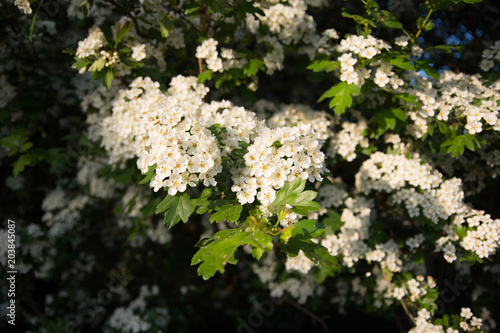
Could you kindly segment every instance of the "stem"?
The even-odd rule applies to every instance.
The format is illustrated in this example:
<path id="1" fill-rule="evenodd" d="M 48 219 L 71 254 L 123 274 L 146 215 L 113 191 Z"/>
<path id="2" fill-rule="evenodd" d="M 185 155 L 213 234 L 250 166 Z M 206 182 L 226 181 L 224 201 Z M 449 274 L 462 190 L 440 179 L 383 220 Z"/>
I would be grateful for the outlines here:
<path id="1" fill-rule="evenodd" d="M 200 9 L 200 18 L 199 31 L 201 34 L 205 34 L 208 26 L 206 17 L 207 15 L 206 10 L 207 12 L 207 4 L 202 1 L 201 0 Z M 200 57 L 198 60 L 199 73 L 201 74 L 203 71 L 203 67 L 202 60 Z"/>
<path id="2" fill-rule="evenodd" d="M 202 3 L 200 6 L 200 22 L 199 29 L 200 33 L 201 33 L 205 34 L 207 29 L 207 22 L 206 17 L 207 15 L 206 10 L 207 12 L 207 7 L 206 3 Z"/>
<path id="3" fill-rule="evenodd" d="M 415 38 L 418 38 L 422 31 L 422 30 L 426 25 L 433 11 L 433 9 L 431 8 L 428 13 L 420 28 L 419 29 L 419 30 L 415 36 Z"/>
<path id="4" fill-rule="evenodd" d="M 403 30 L 404 34 L 409 38 L 412 44 L 414 44 L 414 39 L 404 28 Z"/>
<path id="5" fill-rule="evenodd" d="M 200 58 L 198 58 L 198 65 L 199 73 L 200 75 L 203 71 L 203 66 L 202 59 Z"/>
<path id="6" fill-rule="evenodd" d="M 361 2 L 365 3 L 366 8 L 366 12 L 367 16 L 369 16 L 371 12 L 371 8 L 373 3 L 373 0 L 370 0 L 367 5 L 366 2 L 363 1 Z M 364 25 L 365 25 L 364 37 L 367 37 L 368 33 L 368 25 L 370 25 L 366 22 Z"/>

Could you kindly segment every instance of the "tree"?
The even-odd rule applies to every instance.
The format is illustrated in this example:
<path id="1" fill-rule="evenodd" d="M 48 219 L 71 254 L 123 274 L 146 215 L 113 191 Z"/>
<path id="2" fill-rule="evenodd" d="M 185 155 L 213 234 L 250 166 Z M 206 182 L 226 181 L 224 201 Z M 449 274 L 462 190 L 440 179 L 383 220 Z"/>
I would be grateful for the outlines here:
<path id="1" fill-rule="evenodd" d="M 382 318 L 377 326 L 380 331 L 441 332 L 494 330 L 500 220 L 497 206 L 499 158 L 499 77 L 500 45 L 496 17 L 498 3 L 470 0 L 388 1 L 215 1 L 83 1 L 2 3 L 1 13 L 4 56 L 0 56 L 2 169 L 7 181 L 2 196 L 9 223 L 2 233 L 1 263 L 16 277 L 14 299 L 16 324 L 28 330 L 127 332 L 206 329 L 208 323 L 220 330 L 237 331 L 261 328 L 299 331 L 311 326 L 327 332 L 337 325 L 348 331 L 367 330 L 355 320 L 358 315 Z M 3 282 L 6 290 L 12 290 L 12 282 Z M 248 309 L 252 298 L 257 307 Z"/>

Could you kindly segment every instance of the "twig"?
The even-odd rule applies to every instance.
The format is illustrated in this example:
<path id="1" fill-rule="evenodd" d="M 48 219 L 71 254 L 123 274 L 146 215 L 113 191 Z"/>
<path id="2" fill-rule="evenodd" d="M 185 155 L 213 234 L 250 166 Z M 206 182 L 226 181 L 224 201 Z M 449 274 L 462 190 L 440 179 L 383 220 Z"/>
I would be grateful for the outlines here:
<path id="1" fill-rule="evenodd" d="M 400 302 L 402 306 L 404 311 L 414 324 L 416 327 L 417 325 L 416 321 L 415 319 L 409 310 L 404 299 L 401 299 Z M 395 288 L 394 287 L 394 286 L 390 280 L 389 281 L 385 275 L 386 274 L 382 274 L 384 278 L 388 283 L 391 289 Z"/>
<path id="2" fill-rule="evenodd" d="M 327 325 L 324 320 L 324 319 L 319 317 L 310 311 L 306 308 L 300 305 L 285 295 L 285 296 L 282 297 L 293 306 L 306 314 L 311 318 L 314 324 L 316 324 L 316 322 L 320 323 L 324 330 L 327 331 L 329 330 Z"/>
<path id="3" fill-rule="evenodd" d="M 414 324 L 416 327 L 417 325 L 416 321 L 413 316 L 409 311 L 407 307 L 406 302 L 402 299 L 401 298 L 400 302 L 405 312 Z"/>
<path id="4" fill-rule="evenodd" d="M 198 58 L 198 61 L 199 73 L 200 75 L 203 71 L 203 67 L 202 58 Z"/>

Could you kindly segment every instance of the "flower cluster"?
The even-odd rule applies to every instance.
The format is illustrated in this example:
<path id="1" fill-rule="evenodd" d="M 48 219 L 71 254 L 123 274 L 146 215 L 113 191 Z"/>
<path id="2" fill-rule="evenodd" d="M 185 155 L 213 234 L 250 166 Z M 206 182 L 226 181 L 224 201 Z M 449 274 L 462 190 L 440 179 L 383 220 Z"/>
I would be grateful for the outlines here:
<path id="1" fill-rule="evenodd" d="M 415 302 L 420 299 L 428 293 L 428 289 L 432 289 L 437 286 L 436 282 L 432 276 L 427 276 L 427 278 L 421 275 L 417 275 L 415 278 L 411 278 L 405 281 L 401 287 L 393 287 L 393 297 L 399 300 L 408 295 L 410 301 Z"/>
<path id="2" fill-rule="evenodd" d="M 484 50 L 482 54 L 482 59 L 479 65 L 482 71 L 486 72 L 490 70 L 495 66 L 495 62 L 498 64 L 500 61 L 500 41 L 496 41 L 494 45 L 493 45 L 488 49 Z"/>
<path id="3" fill-rule="evenodd" d="M 369 146 L 369 140 L 363 135 L 365 130 L 367 129 L 367 123 L 363 117 L 359 116 L 357 123 L 347 121 L 342 123 L 342 129 L 333 135 L 330 141 L 330 145 L 327 151 L 328 157 L 335 157 L 337 154 L 341 156 L 347 161 L 351 161 L 355 159 L 357 155 L 355 151 L 357 147 L 366 148 Z"/>
<path id="4" fill-rule="evenodd" d="M 85 207 L 89 201 L 89 197 L 84 194 L 75 197 L 70 200 L 68 199 L 66 194 L 62 188 L 57 187 L 45 198 L 42 204 L 42 208 L 45 212 L 41 220 L 49 227 L 48 236 L 52 238 L 56 238 L 73 229 L 79 220 L 81 212 Z"/>
<path id="5" fill-rule="evenodd" d="M 454 214 L 462 213 L 464 209 L 463 199 L 464 195 L 461 189 L 461 180 L 457 178 L 442 181 L 442 175 L 428 164 L 424 164 L 420 158 L 416 157 L 409 159 L 402 155 L 390 155 L 379 152 L 370 155 L 370 159 L 364 162 L 356 176 L 356 188 L 367 195 L 370 191 L 395 192 L 390 198 L 395 204 L 404 203 L 410 217 L 420 216 L 421 212 L 427 218 L 435 223 L 442 219 L 447 219 Z M 417 189 L 425 191 L 421 194 Z"/>
<path id="6" fill-rule="evenodd" d="M 327 235 L 322 241 L 321 244 L 328 249 L 333 256 L 341 255 L 343 265 L 350 267 L 363 258 L 370 249 L 366 242 L 370 235 L 369 231 L 371 223 L 371 217 L 374 206 L 374 202 L 361 197 L 357 198 L 348 197 L 342 204 L 346 206 L 342 211 L 340 218 L 342 224 L 339 233 Z M 378 251 L 371 253 L 371 260 L 380 261 L 385 257 L 386 250 L 385 246 L 376 250 Z M 391 252 L 389 248 L 386 249 Z"/>
<path id="7" fill-rule="evenodd" d="M 248 144 L 248 152 L 244 157 L 245 166 L 241 168 L 236 167 L 231 170 L 233 182 L 232 191 L 236 192 L 240 203 L 252 203 L 256 196 L 264 206 L 273 202 L 277 190 L 287 182 L 299 177 L 313 181 L 320 181 L 322 173 L 326 171 L 324 164 L 324 154 L 320 151 L 323 141 L 317 133 L 307 125 L 301 123 L 294 127 L 281 127 L 270 130 L 250 112 L 226 102 L 203 103 L 202 99 L 208 90 L 201 85 L 196 84 L 195 79 L 178 76 L 172 80 L 168 94 L 161 93 L 158 84 L 148 79 L 138 78 L 131 83 L 130 89 L 121 91 L 120 96 L 113 105 L 113 114 L 103 120 L 102 144 L 109 153 L 111 163 L 123 161 L 134 156 L 138 157 L 137 166 L 145 174 L 151 166 L 156 165 L 155 176 L 150 185 L 156 190 L 166 186 L 170 195 L 185 191 L 188 186 L 195 186 L 201 181 L 206 186 L 213 186 L 217 184 L 215 176 L 222 171 L 222 156 L 228 156 L 231 151 L 239 146 L 240 141 Z M 225 129 L 218 140 L 209 129 L 213 124 Z"/>
<path id="8" fill-rule="evenodd" d="M 489 257 L 493 255 L 499 247 L 500 233 L 500 219 L 492 219 L 490 215 L 482 211 L 471 209 L 467 214 L 455 217 L 454 224 L 465 225 L 468 229 L 466 236 L 462 240 L 460 244 L 464 249 L 469 250 L 477 254 L 481 258 Z"/>
<path id="9" fill-rule="evenodd" d="M 406 82 L 414 82 L 406 87 L 400 87 L 398 91 L 417 96 L 422 105 L 418 109 L 409 104 L 409 115 L 413 122 L 409 129 L 410 134 L 418 138 L 422 137 L 428 130 L 428 124 L 434 117 L 439 120 L 444 121 L 454 118 L 465 119 L 464 129 L 470 134 L 481 133 L 484 127 L 488 127 L 500 132 L 500 120 L 498 116 L 499 107 L 496 102 L 500 97 L 494 86 L 489 88 L 483 84 L 477 75 L 457 74 L 450 71 L 444 71 L 441 75 L 439 80 L 424 77 L 413 72 L 406 73 Z"/>
<path id="10" fill-rule="evenodd" d="M 333 135 L 331 127 L 332 128 L 335 121 L 328 113 L 314 110 L 307 105 L 295 104 L 290 105 L 284 105 L 277 107 L 272 106 L 273 115 L 266 121 L 267 125 L 273 128 L 284 126 L 291 126 L 295 124 L 302 123 L 310 125 L 313 130 L 320 135 L 320 138 L 325 141 Z"/>
<path id="11" fill-rule="evenodd" d="M 315 23 L 312 17 L 306 13 L 307 6 L 304 1 L 291 1 L 286 5 L 279 3 L 263 9 L 265 16 L 257 15 L 261 23 L 268 26 L 271 32 L 277 34 L 281 42 L 287 45 L 293 42 L 295 44 L 307 34 L 312 34 L 315 30 Z"/>
<path id="12" fill-rule="evenodd" d="M 196 48 L 196 57 L 201 60 L 201 59 L 205 59 L 207 64 L 208 69 L 214 72 L 222 72 L 227 70 L 231 68 L 243 68 L 248 62 L 245 58 L 241 59 L 238 54 L 236 54 L 234 50 L 227 48 L 222 48 L 221 52 L 220 57 L 216 47 L 218 42 L 211 38 L 210 39 L 204 40 L 202 44 Z"/>
<path id="13" fill-rule="evenodd" d="M 384 50 L 389 50 L 390 46 L 382 40 L 377 39 L 370 35 L 366 38 L 363 36 L 351 35 L 341 41 L 336 50 L 336 51 L 343 55 L 337 57 L 341 67 L 340 74 L 340 79 L 350 84 L 363 85 L 366 79 L 370 78 L 371 70 L 362 65 L 355 67 L 356 63 L 360 60 L 373 58 Z M 381 61 L 376 72 L 374 82 L 383 88 L 390 80 L 393 85 L 400 82 L 399 78 L 389 70 L 393 67 L 385 62 Z"/>
<path id="14" fill-rule="evenodd" d="M 264 128 L 259 132 L 254 141 L 248 148 L 248 152 L 244 156 L 245 166 L 241 168 L 233 168 L 231 171 L 234 184 L 231 189 L 236 192 L 240 204 L 252 203 L 257 195 L 261 204 L 265 206 L 273 202 L 278 189 L 284 186 L 284 184 L 299 177 L 313 182 L 322 180 L 321 174 L 326 171 L 324 164 L 324 155 L 321 151 L 322 141 L 317 133 L 312 130 L 309 125 L 299 124 L 294 127 L 281 127 L 274 129 Z"/>
<path id="15" fill-rule="evenodd" d="M 105 38 L 103 33 L 99 27 L 95 26 L 91 28 L 90 27 L 88 37 L 83 40 L 78 42 L 78 47 L 76 51 L 76 56 L 79 58 L 84 58 L 90 56 L 95 55 L 99 49 L 103 46 L 105 42 Z"/>
<path id="16" fill-rule="evenodd" d="M 470 308 L 462 308 L 460 313 L 459 326 L 455 329 L 449 326 L 446 330 L 443 326 L 439 324 L 432 324 L 432 316 L 430 312 L 426 309 L 422 309 L 418 311 L 418 315 L 415 319 L 417 325 L 408 332 L 410 333 L 421 333 L 425 332 L 440 333 L 456 333 L 460 332 L 459 328 L 464 331 L 473 331 L 481 329 L 482 324 L 482 320 L 472 315 Z M 469 318 L 471 320 L 468 322 Z"/>
<path id="17" fill-rule="evenodd" d="M 167 187 L 170 195 L 186 191 L 187 185 L 194 186 L 201 180 L 206 184 L 215 185 L 215 175 L 221 171 L 221 155 L 216 138 L 208 129 L 198 124 L 197 120 L 200 115 L 195 113 L 201 105 L 203 96 L 207 93 L 206 88 L 197 85 L 194 78 L 178 77 L 172 80 L 167 96 L 158 89 L 159 85 L 148 78 L 138 78 L 131 83 L 130 89 L 120 93 L 122 97 L 115 102 L 113 108 L 113 115 L 104 120 L 103 133 L 103 145 L 110 153 L 111 162 L 123 160 L 135 156 L 139 157 L 136 165 L 145 174 L 151 166 L 156 165 L 156 177 L 151 181 L 151 185 L 156 191 L 160 188 Z M 123 138 L 117 142 L 116 138 Z M 131 146 L 128 142 L 135 142 Z"/>
<path id="18" fill-rule="evenodd" d="M 212 38 L 203 41 L 201 45 L 197 47 L 196 52 L 196 58 L 201 59 L 206 59 L 207 65 L 210 70 L 214 72 L 221 71 L 223 70 L 222 60 L 218 57 L 218 53 L 216 47 L 218 42 Z"/>
<path id="19" fill-rule="evenodd" d="M 282 297 L 287 291 L 293 298 L 297 299 L 298 304 L 305 304 L 308 298 L 317 292 L 321 292 L 314 288 L 316 287 L 315 284 L 311 276 L 306 276 L 300 280 L 296 278 L 290 278 L 282 282 L 273 282 L 269 283 L 270 295 L 277 298 Z"/>
<path id="20" fill-rule="evenodd" d="M 150 307 L 146 308 L 147 305 L 146 298 L 151 298 L 159 295 L 159 289 L 157 285 L 153 285 L 149 289 L 147 285 L 141 286 L 139 296 L 135 299 L 126 307 L 117 307 L 105 325 L 112 329 L 118 330 L 122 332 L 138 333 L 147 331 L 153 328 L 151 322 L 147 320 L 149 317 L 158 318 L 154 321 L 156 328 L 165 328 L 168 324 L 170 320 L 170 314 L 167 308 L 163 307 L 158 307 L 151 309 Z"/>
<path id="21" fill-rule="evenodd" d="M 300 250 L 298 255 L 295 257 L 288 257 L 286 261 L 286 271 L 293 270 L 297 271 L 304 275 L 308 273 L 310 269 L 314 266 L 314 263 L 305 256 L 302 250 Z"/>
<path id="22" fill-rule="evenodd" d="M 268 46 L 270 50 L 265 55 L 263 59 L 265 65 L 267 69 L 266 73 L 270 75 L 274 73 L 277 70 L 283 70 L 284 54 L 284 49 L 282 44 L 278 41 L 276 37 L 268 36 L 259 39 L 260 42 L 264 43 Z"/>

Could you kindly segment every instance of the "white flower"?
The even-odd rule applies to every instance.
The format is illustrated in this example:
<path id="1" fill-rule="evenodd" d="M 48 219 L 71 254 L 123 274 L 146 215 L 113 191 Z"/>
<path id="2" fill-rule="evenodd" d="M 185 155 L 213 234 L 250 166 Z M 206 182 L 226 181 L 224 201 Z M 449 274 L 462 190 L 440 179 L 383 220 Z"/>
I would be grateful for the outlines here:
<path id="1" fill-rule="evenodd" d="M 93 55 L 104 45 L 105 39 L 104 35 L 99 27 L 95 26 L 90 28 L 88 37 L 82 41 L 78 41 L 78 47 L 76 51 L 76 56 L 79 58 L 84 58 Z"/>
<path id="2" fill-rule="evenodd" d="M 411 49 L 412 51 L 412 55 L 416 57 L 421 57 L 423 53 L 423 49 L 419 46 L 418 45 L 414 45 L 414 47 L 413 45 Z"/>
<path id="3" fill-rule="evenodd" d="M 26 14 L 31 14 L 32 12 L 32 8 L 31 10 L 30 4 L 28 0 L 15 0 L 14 5 L 15 5 Z"/>
<path id="4" fill-rule="evenodd" d="M 140 61 L 146 58 L 146 54 L 145 49 L 146 45 L 144 44 L 138 44 L 132 47 L 132 51 L 133 51 L 131 56 L 134 60 L 139 61 Z"/>
<path id="5" fill-rule="evenodd" d="M 404 48 L 404 47 L 408 46 L 409 37 L 407 36 L 400 36 L 395 39 L 395 44 Z"/>

